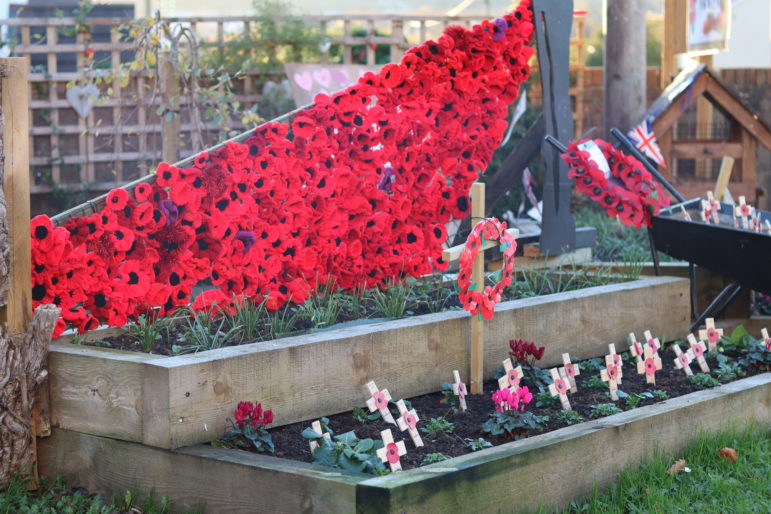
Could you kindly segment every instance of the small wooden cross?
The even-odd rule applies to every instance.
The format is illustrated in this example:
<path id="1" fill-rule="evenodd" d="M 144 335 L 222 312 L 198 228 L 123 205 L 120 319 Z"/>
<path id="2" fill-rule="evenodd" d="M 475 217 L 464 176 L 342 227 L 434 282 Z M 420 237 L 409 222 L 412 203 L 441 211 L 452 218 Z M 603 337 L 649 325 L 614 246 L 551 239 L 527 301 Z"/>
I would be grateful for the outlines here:
<path id="1" fill-rule="evenodd" d="M 711 210 L 709 202 L 706 200 L 702 200 L 700 203 L 700 216 L 702 221 L 708 224 L 711 223 Z"/>
<path id="2" fill-rule="evenodd" d="M 416 426 L 419 418 L 414 408 L 410 410 L 408 410 L 403 400 L 399 400 L 396 404 L 401 416 L 397 419 L 397 423 L 400 430 L 403 431 L 407 430 L 416 447 L 420 447 L 424 445 Z"/>
<path id="3" fill-rule="evenodd" d="M 718 213 L 721 209 L 720 203 L 713 195 L 712 191 L 708 191 L 707 194 L 713 220 L 715 224 L 719 224 L 719 217 Z"/>
<path id="4" fill-rule="evenodd" d="M 467 392 L 465 383 L 461 381 L 460 375 L 458 369 L 453 371 L 454 378 L 454 382 L 452 386 L 453 393 L 459 398 L 460 407 L 462 412 L 465 412 L 467 409 L 465 398 Z"/>
<path id="5" fill-rule="evenodd" d="M 380 458 L 383 463 L 388 462 L 392 472 L 401 471 L 400 457 L 407 454 L 405 442 L 401 441 L 395 443 L 390 429 L 386 429 L 381 432 L 381 437 L 384 444 L 384 447 L 377 450 L 376 455 Z"/>
<path id="6" fill-rule="evenodd" d="M 676 357 L 674 360 L 675 365 L 677 369 L 683 369 L 687 376 L 692 376 L 692 371 L 690 365 L 693 359 L 693 353 L 689 348 L 684 354 L 678 344 L 674 344 L 673 347 Z"/>
<path id="7" fill-rule="evenodd" d="M 609 355 L 611 355 L 613 359 L 613 363 L 621 370 L 623 366 L 623 361 L 620 355 L 616 353 L 615 344 L 612 343 L 608 345 L 609 347 Z M 622 382 L 622 373 L 620 373 L 616 381 L 620 385 Z"/>
<path id="8" fill-rule="evenodd" d="M 367 400 L 366 404 L 371 412 L 378 410 L 385 421 L 392 424 L 396 424 L 396 423 L 388 407 L 388 404 L 391 399 L 391 396 L 387 389 L 379 390 L 378 389 L 374 381 L 370 381 L 365 385 L 371 394 L 371 398 Z"/>
<path id="9" fill-rule="evenodd" d="M 641 362 L 644 354 L 644 350 L 643 345 L 636 340 L 634 333 L 629 333 L 629 339 L 630 353 L 635 357 L 637 362 Z"/>
<path id="10" fill-rule="evenodd" d="M 483 394 L 484 346 L 483 322 L 480 316 L 471 316 L 470 387 L 472 394 Z M 472 226 L 485 218 L 485 183 L 474 182 L 471 188 L 471 206 Z M 484 268 L 484 250 L 497 246 L 498 242 L 485 240 L 473 264 L 472 269 L 471 281 L 479 287 L 483 287 L 485 279 Z M 465 248 L 465 243 L 444 250 L 442 254 L 442 260 L 449 263 L 459 259 Z M 510 228 L 506 232 L 516 239 L 519 234 L 518 229 Z"/>
<path id="11" fill-rule="evenodd" d="M 723 329 L 715 329 L 714 318 L 706 318 L 705 323 L 706 328 L 699 330 L 699 339 L 707 342 L 709 350 L 715 349 L 720 339 L 723 335 Z"/>
<path id="12" fill-rule="evenodd" d="M 322 435 L 322 437 L 331 440 L 331 436 L 328 432 L 324 432 L 320 422 L 319 420 L 312 422 L 311 427 L 314 431 Z M 318 447 L 318 443 L 314 441 L 309 441 L 311 453 Z"/>
<path id="13" fill-rule="evenodd" d="M 688 334 L 687 338 L 690 348 L 690 350 L 697 361 L 700 367 L 701 371 L 705 373 L 709 373 L 710 369 L 704 357 L 704 353 L 706 352 L 706 346 L 703 341 L 697 341 L 693 334 Z"/>
<path id="14" fill-rule="evenodd" d="M 617 385 L 620 381 L 622 374 L 622 370 L 621 366 L 616 364 L 613 355 L 605 355 L 606 369 L 601 370 L 601 380 L 608 383 L 612 400 L 618 400 L 617 391 Z"/>
<path id="15" fill-rule="evenodd" d="M 504 378 L 511 389 L 515 390 L 519 388 L 520 381 L 523 377 L 523 372 L 521 366 L 514 368 L 511 360 L 512 359 L 508 358 L 503 361 L 503 363 L 505 374 L 502 378 Z"/>
<path id="16" fill-rule="evenodd" d="M 662 369 L 662 362 L 658 355 L 654 354 L 650 346 L 646 346 L 644 352 L 644 360 L 637 363 L 637 369 L 639 374 L 645 373 L 646 377 L 646 382 L 651 383 L 655 385 L 655 372 Z"/>
<path id="17" fill-rule="evenodd" d="M 653 355 L 658 358 L 658 351 L 661 347 L 660 341 L 656 338 L 653 338 L 651 333 L 648 329 L 644 332 L 644 336 L 646 340 L 646 345 L 651 348 Z"/>
<path id="18" fill-rule="evenodd" d="M 688 221 L 692 221 L 692 219 L 690 215 L 683 206 L 681 203 L 680 208 L 683 215 L 684 220 Z"/>
<path id="19" fill-rule="evenodd" d="M 746 199 L 742 194 L 739 198 L 738 214 L 742 221 L 742 228 L 747 229 L 749 228 L 749 220 L 752 216 L 754 209 L 752 206 L 746 204 Z"/>
<path id="20" fill-rule="evenodd" d="M 575 376 L 580 374 L 580 368 L 578 364 L 572 364 L 569 353 L 563 353 L 562 356 L 564 366 L 563 367 L 570 384 L 570 393 L 577 393 L 577 386 Z"/>
<path id="21" fill-rule="evenodd" d="M 761 331 L 762 337 L 767 349 L 771 351 L 771 337 L 769 337 L 769 334 L 766 328 L 762 328 Z"/>
<path id="22" fill-rule="evenodd" d="M 562 405 L 563 410 L 572 410 L 569 401 L 567 397 L 567 393 L 569 389 L 569 382 L 563 368 L 552 368 L 550 371 L 553 383 L 549 385 L 549 391 L 552 396 L 558 396 Z"/>

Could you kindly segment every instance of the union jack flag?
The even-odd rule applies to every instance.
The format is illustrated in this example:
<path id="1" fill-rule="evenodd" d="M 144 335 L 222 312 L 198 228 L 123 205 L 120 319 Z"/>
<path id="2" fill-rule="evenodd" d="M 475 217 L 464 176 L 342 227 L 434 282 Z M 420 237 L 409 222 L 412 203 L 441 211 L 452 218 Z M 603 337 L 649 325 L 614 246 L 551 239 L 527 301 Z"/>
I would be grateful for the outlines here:
<path id="1" fill-rule="evenodd" d="M 650 158 L 654 160 L 660 167 L 667 167 L 649 121 L 646 119 L 629 131 L 627 135 L 637 148 Z"/>

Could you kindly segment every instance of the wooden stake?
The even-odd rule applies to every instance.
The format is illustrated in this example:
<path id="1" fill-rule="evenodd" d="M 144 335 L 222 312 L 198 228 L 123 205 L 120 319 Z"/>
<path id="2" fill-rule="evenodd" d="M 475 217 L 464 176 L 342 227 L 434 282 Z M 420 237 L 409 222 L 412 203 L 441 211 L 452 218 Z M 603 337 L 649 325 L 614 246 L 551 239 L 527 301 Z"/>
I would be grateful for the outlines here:
<path id="1" fill-rule="evenodd" d="M 646 383 L 651 383 L 655 385 L 655 372 L 662 369 L 662 363 L 657 354 L 654 354 L 650 346 L 646 346 L 644 352 L 644 360 L 637 363 L 637 369 L 639 374 L 646 374 Z"/>
<path id="2" fill-rule="evenodd" d="M 717 201 L 711 191 L 708 191 L 707 194 L 713 221 L 715 224 L 719 224 L 719 216 L 718 212 L 720 211 L 721 207 L 720 202 Z"/>
<path id="3" fill-rule="evenodd" d="M 771 337 L 769 337 L 768 329 L 764 328 L 761 331 L 762 338 L 768 350 L 771 350 Z"/>
<path id="4" fill-rule="evenodd" d="M 750 229 L 750 220 L 753 214 L 754 208 L 746 203 L 746 199 L 743 195 L 739 197 L 739 204 L 735 211 L 738 209 L 738 215 L 741 220 L 741 227 L 744 229 Z"/>
<path id="5" fill-rule="evenodd" d="M 734 164 L 734 157 L 724 156 L 722 159 L 721 166 L 715 188 L 715 197 L 718 201 L 722 201 L 727 190 Z"/>
<path id="6" fill-rule="evenodd" d="M 613 363 L 621 370 L 623 367 L 623 361 L 621 355 L 617 354 L 615 349 L 615 345 L 611 343 L 607 346 L 609 346 L 609 354 L 613 359 Z M 622 375 L 620 372 L 617 381 L 618 385 L 622 383 Z"/>
<path id="7" fill-rule="evenodd" d="M 714 318 L 707 318 L 705 321 L 705 329 L 699 330 L 699 339 L 707 342 L 709 350 L 712 350 L 716 348 L 718 342 L 723 335 L 723 329 L 715 329 Z"/>
<path id="8" fill-rule="evenodd" d="M 388 407 L 388 403 L 391 399 L 391 396 L 387 389 L 379 391 L 374 381 L 370 381 L 365 385 L 371 394 L 371 398 L 367 400 L 366 404 L 371 412 L 378 410 L 385 421 L 392 424 L 396 424 L 396 423 L 392 416 Z"/>
<path id="9" fill-rule="evenodd" d="M 575 380 L 575 376 L 580 374 L 580 368 L 578 364 L 572 364 L 569 353 L 563 353 L 562 358 L 564 366 L 563 367 L 565 370 L 565 374 L 570 384 L 570 393 L 577 393 L 577 385 Z"/>
<path id="10" fill-rule="evenodd" d="M 693 334 L 688 334 L 687 338 L 692 354 L 696 359 L 700 367 L 701 371 L 705 373 L 709 373 L 710 369 L 704 357 L 704 353 L 706 352 L 706 346 L 703 341 L 697 341 Z"/>
<path id="11" fill-rule="evenodd" d="M 385 446 L 376 451 L 377 456 L 384 462 L 388 462 L 392 472 L 401 471 L 400 457 L 407 453 L 405 443 L 401 441 L 395 443 L 390 429 L 386 429 L 381 432 L 381 437 Z"/>
<path id="12" fill-rule="evenodd" d="M 504 384 L 507 384 L 509 388 L 515 390 L 519 388 L 520 382 L 523 377 L 523 372 L 521 366 L 514 368 L 511 360 L 512 359 L 508 358 L 503 361 L 504 371 L 505 369 L 505 375 L 500 378 L 505 379 Z M 501 381 L 499 378 L 499 385 Z"/>
<path id="13" fill-rule="evenodd" d="M 313 430 L 322 435 L 322 437 L 331 440 L 331 436 L 328 432 L 324 432 L 320 422 L 319 420 L 312 422 L 311 427 Z M 319 446 L 317 442 L 313 441 L 309 442 L 311 453 Z"/>
<path id="14" fill-rule="evenodd" d="M 483 393 L 484 351 L 484 343 L 483 322 L 480 316 L 472 316 L 471 321 L 470 379 L 470 387 L 472 394 L 479 394 Z M 471 193 L 472 227 L 485 218 L 485 184 L 479 182 L 472 184 Z M 471 282 L 478 287 L 484 288 L 484 250 L 496 246 L 496 242 L 486 241 L 480 249 L 479 253 L 475 259 L 472 267 Z M 443 261 L 450 262 L 458 259 L 465 248 L 465 244 L 445 249 L 442 254 Z M 516 229 L 508 229 L 507 233 L 516 238 L 520 232 Z"/>
<path id="15" fill-rule="evenodd" d="M 635 337 L 634 333 L 630 333 L 628 342 L 630 347 L 630 353 L 635 357 L 637 362 L 641 362 L 644 354 L 644 349 L 643 345 L 638 342 Z"/>
<path id="16" fill-rule="evenodd" d="M 618 400 L 617 391 L 617 385 L 622 374 L 622 370 L 621 366 L 617 365 L 612 355 L 605 355 L 606 369 L 601 370 L 601 381 L 608 382 L 611 398 L 612 400 L 616 401 Z"/>
<path id="17" fill-rule="evenodd" d="M 689 348 L 684 354 L 678 344 L 674 344 L 673 346 L 676 357 L 674 360 L 675 365 L 677 369 L 683 369 L 687 376 L 692 376 L 692 371 L 690 365 L 693 359 L 693 354 Z"/>
<path id="18" fill-rule="evenodd" d="M 454 378 L 454 382 L 452 385 L 453 393 L 458 396 L 461 409 L 464 413 L 467 409 L 467 405 L 465 399 L 467 393 L 466 386 L 461 380 L 460 375 L 458 370 L 454 370 L 453 373 Z"/>
<path id="19" fill-rule="evenodd" d="M 559 396 L 559 397 L 563 410 L 572 410 L 569 401 L 567 397 L 567 393 L 569 389 L 569 382 L 564 372 L 564 368 L 552 368 L 550 373 L 553 383 L 549 385 L 549 391 L 552 396 Z"/>
<path id="20" fill-rule="evenodd" d="M 484 347 L 483 321 L 477 316 L 472 316 L 471 321 L 471 351 L 470 362 L 471 372 L 470 376 L 471 390 L 474 395 L 483 393 Z M 472 227 L 485 217 L 485 185 L 481 183 L 474 183 L 471 188 L 472 206 Z M 473 264 L 471 281 L 478 287 L 484 289 L 484 254 L 481 250 Z"/>
<path id="21" fill-rule="evenodd" d="M 652 354 L 657 358 L 659 358 L 658 351 L 661 347 L 660 341 L 656 338 L 653 338 L 650 331 L 647 330 L 643 333 L 646 340 L 646 346 L 652 350 Z"/>
<path id="22" fill-rule="evenodd" d="M 179 160 L 180 122 L 180 85 L 179 74 L 177 70 L 178 63 L 174 62 L 171 51 L 161 51 L 159 57 L 159 71 L 161 83 L 161 93 L 163 105 L 163 111 L 161 117 L 162 147 L 162 159 L 168 163 L 174 163 Z"/>
<path id="23" fill-rule="evenodd" d="M 403 400 L 400 399 L 396 404 L 401 416 L 396 420 L 399 428 L 402 431 L 407 430 L 416 447 L 421 447 L 424 445 L 416 426 L 419 419 L 415 409 L 408 410 Z"/>

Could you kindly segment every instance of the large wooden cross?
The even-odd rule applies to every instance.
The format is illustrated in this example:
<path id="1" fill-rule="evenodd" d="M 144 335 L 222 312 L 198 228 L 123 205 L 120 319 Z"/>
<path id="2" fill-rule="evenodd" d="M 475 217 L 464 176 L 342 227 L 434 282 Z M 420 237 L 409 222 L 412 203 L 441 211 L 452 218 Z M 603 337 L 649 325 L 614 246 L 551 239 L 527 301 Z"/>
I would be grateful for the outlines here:
<path id="1" fill-rule="evenodd" d="M 470 386 L 471 394 L 481 394 L 483 390 L 484 364 L 484 345 L 483 322 L 478 316 L 471 316 L 471 323 Z M 473 183 L 471 190 L 472 227 L 485 218 L 485 183 Z M 484 290 L 484 250 L 494 247 L 499 243 L 493 241 L 485 240 L 473 264 L 471 282 Z M 465 247 L 465 243 L 444 250 L 442 256 L 443 262 L 452 262 L 459 259 Z M 506 231 L 515 239 L 519 234 L 519 230 L 511 228 Z"/>

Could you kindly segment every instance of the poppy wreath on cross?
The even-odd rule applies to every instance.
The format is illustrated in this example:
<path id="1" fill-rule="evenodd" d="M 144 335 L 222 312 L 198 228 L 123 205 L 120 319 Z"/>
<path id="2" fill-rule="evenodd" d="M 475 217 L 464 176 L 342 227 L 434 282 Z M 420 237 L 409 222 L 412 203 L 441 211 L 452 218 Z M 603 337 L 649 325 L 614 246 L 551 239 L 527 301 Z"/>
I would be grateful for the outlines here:
<path id="1" fill-rule="evenodd" d="M 517 246 L 514 237 L 507 233 L 507 224 L 495 218 L 487 218 L 479 222 L 468 236 L 464 249 L 459 259 L 459 266 L 458 283 L 460 287 L 459 299 L 464 309 L 484 320 L 492 319 L 495 303 L 501 302 L 501 293 L 505 287 L 511 284 L 513 274 L 514 256 Z M 473 264 L 483 247 L 486 241 L 499 241 L 501 251 L 503 255 L 503 262 L 502 275 L 500 281 L 491 286 L 471 282 L 471 272 Z"/>
<path id="2" fill-rule="evenodd" d="M 610 217 L 618 219 L 624 224 L 638 228 L 644 225 L 650 228 L 652 216 L 658 214 L 662 208 L 669 205 L 669 200 L 661 187 L 637 159 L 624 153 L 605 141 L 598 139 L 593 142 L 598 146 L 607 161 L 611 176 L 607 177 L 595 161 L 590 158 L 590 153 L 579 148 L 585 141 L 577 143 L 569 142 L 568 151 L 560 156 L 569 166 L 568 177 L 575 179 L 576 189 L 601 205 Z"/>
<path id="3" fill-rule="evenodd" d="M 383 286 L 391 281 L 420 276 L 448 267 L 441 257 L 447 233 L 445 223 L 469 215 L 469 187 L 487 167 L 507 128 L 508 106 L 517 98 L 520 84 L 528 79 L 533 27 L 529 0 L 525 0 L 510 14 L 471 27 L 449 26 L 440 37 L 407 50 L 401 62 L 387 65 L 378 73 L 366 73 L 353 85 L 338 93 L 317 95 L 312 106 L 297 113 L 291 123 L 267 122 L 243 139 L 197 155 L 187 168 L 160 163 L 154 181 L 111 191 L 103 208 L 90 215 L 71 218 L 61 227 L 44 215 L 31 220 L 33 306 L 51 303 L 62 308 L 55 335 L 70 326 L 83 333 L 102 324 L 121 326 L 143 314 L 165 315 L 191 303 L 193 287 L 205 279 L 215 287 L 194 298 L 193 309 L 206 309 L 245 297 L 274 311 L 288 302 L 303 303 L 321 283 L 345 290 Z"/>

